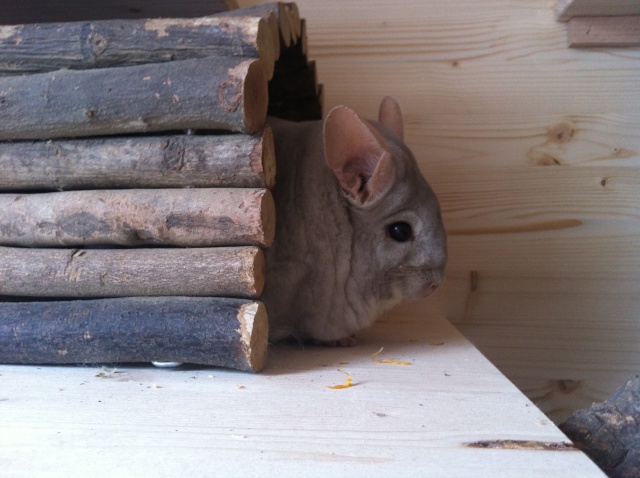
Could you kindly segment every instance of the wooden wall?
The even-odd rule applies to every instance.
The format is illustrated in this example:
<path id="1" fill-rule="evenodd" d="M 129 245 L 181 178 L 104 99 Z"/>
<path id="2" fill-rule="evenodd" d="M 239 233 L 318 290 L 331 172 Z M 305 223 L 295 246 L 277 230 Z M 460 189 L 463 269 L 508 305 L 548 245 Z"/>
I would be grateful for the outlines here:
<path id="1" fill-rule="evenodd" d="M 640 371 L 640 50 L 573 50 L 566 47 L 565 25 L 555 21 L 553 0 L 418 0 L 322 0 L 297 0 L 301 13 L 307 20 L 311 57 L 318 61 L 319 79 L 325 84 L 326 110 L 337 104 L 348 104 L 364 115 L 375 116 L 379 99 L 385 94 L 395 94 L 405 111 L 409 144 L 441 200 L 449 238 L 451 260 L 446 284 L 436 295 L 448 316 L 498 367 L 558 422 L 572 410 L 600 399 Z M 409 307 L 421 309 L 425 304 L 417 302 Z M 241 6 L 256 2 L 240 0 Z"/>

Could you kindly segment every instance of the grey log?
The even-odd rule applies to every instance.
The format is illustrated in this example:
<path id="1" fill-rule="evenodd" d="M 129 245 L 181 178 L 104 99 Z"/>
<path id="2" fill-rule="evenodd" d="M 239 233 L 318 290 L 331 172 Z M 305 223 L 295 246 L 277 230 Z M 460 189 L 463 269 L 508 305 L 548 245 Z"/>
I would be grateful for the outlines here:
<path id="1" fill-rule="evenodd" d="M 257 135 L 188 135 L 121 137 L 67 140 L 0 142 L 0 191 L 57 190 L 103 188 L 235 187 L 258 188 L 272 188 L 275 181 L 275 155 L 271 130 L 267 128 Z"/>
<path id="2" fill-rule="evenodd" d="M 272 196 L 267 189 L 148 189 L 77 191 L 36 194 L 0 194 L 0 245 L 35 247 L 100 245 L 168 245 L 184 247 L 234 246 L 247 245 L 270 246 L 273 240 L 275 227 L 275 208 Z"/>
<path id="3" fill-rule="evenodd" d="M 268 320 L 263 303 L 238 299 L 216 298 L 167 297 L 150 298 L 131 297 L 112 299 L 45 302 L 0 302 L 0 363 L 39 364 L 150 362 L 178 362 L 209 365 L 258 372 L 265 364 L 268 345 Z"/>
<path id="4" fill-rule="evenodd" d="M 15 25 L 0 27 L 0 75 L 7 75 L 48 72 L 64 68 L 73 69 L 86 69 L 133 65 L 218 56 L 234 56 L 261 59 L 269 79 L 272 75 L 278 44 L 274 40 L 268 18 L 235 16 L 223 17 L 210 16 L 198 18 L 152 18 L 136 20 L 110 20 L 87 22 L 50 23 Z"/>
<path id="5" fill-rule="evenodd" d="M 264 254 L 259 247 L 182 248 L 89 249 L 43 249 L 0 247 L 0 295 L 16 296 L 75 298 L 97 298 L 139 296 L 205 296 L 259 298 L 264 285 Z"/>
<path id="6" fill-rule="evenodd" d="M 220 129 L 245 133 L 255 133 L 264 127 L 268 103 L 267 81 L 260 60 L 249 60 L 230 57 L 211 57 L 207 58 L 124 67 L 89 70 L 63 70 L 47 73 L 0 78 L 0 140 L 41 139 L 136 133 L 185 129 Z"/>

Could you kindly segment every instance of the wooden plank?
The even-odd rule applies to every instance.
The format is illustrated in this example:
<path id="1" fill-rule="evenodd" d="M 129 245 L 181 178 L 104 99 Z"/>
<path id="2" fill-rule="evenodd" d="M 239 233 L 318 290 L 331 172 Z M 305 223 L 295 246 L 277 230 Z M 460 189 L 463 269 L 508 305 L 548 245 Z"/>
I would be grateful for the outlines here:
<path id="1" fill-rule="evenodd" d="M 640 139 L 636 133 L 640 128 L 640 114 L 635 112 L 608 114 L 550 115 L 528 115 L 519 119 L 499 106 L 494 106 L 501 111 L 488 117 L 481 113 L 469 115 L 447 114 L 432 115 L 427 111 L 416 113 L 415 123 L 407 126 L 406 136 L 427 177 L 435 174 L 444 178 L 447 170 L 454 168 L 461 172 L 484 167 L 497 168 L 520 166 L 551 166 L 640 167 Z"/>
<path id="2" fill-rule="evenodd" d="M 0 302 L 0 362 L 23 364 L 75 364 L 160 361 L 212 365 L 253 372 L 261 370 L 265 364 L 268 342 L 268 321 L 265 308 L 260 302 L 237 299 L 202 297 L 128 297 L 112 299 L 42 302 Z"/>
<path id="3" fill-rule="evenodd" d="M 260 297 L 264 284 L 264 255 L 259 247 L 180 248 L 176 249 L 163 248 L 107 249 L 44 249 L 0 247 L 0 295 L 42 297 L 85 298 L 143 296 L 206 296 L 256 298 Z"/>
<path id="4" fill-rule="evenodd" d="M 57 190 L 103 188 L 141 188 L 220 187 L 273 188 L 275 181 L 275 156 L 272 130 L 268 127 L 256 135 L 181 135 L 117 137 L 67 140 L 0 142 L 0 191 Z"/>
<path id="5" fill-rule="evenodd" d="M 635 15 L 640 14 L 640 4 L 635 0 L 556 0 L 556 14 L 559 21 L 567 21 L 574 17 L 587 16 L 604 16 Z"/>
<path id="6" fill-rule="evenodd" d="M 3 24 L 14 24 L 52 22 L 65 22 L 89 20 L 139 18 L 152 18 L 163 17 L 167 18 L 194 17 L 209 15 L 236 8 L 238 3 L 234 0 L 190 0 L 186 2 L 176 2 L 172 0 L 111 0 L 107 2 L 99 0 L 22 0 L 18 2 L 1 2 L 0 7 L 0 16 Z"/>
<path id="7" fill-rule="evenodd" d="M 627 47 L 640 46 L 640 15 L 630 16 L 602 17 L 581 17 L 569 19 L 568 28 L 568 38 L 569 46 L 577 48 L 606 47 Z"/>
<path id="8" fill-rule="evenodd" d="M 360 344 L 350 348 L 303 347 L 298 345 L 272 347 L 268 365 L 261 374 L 238 374 L 208 368 L 161 370 L 137 366 L 103 370 L 91 367 L 28 367 L 0 366 L 0 453 L 8 476 L 32 476 L 44 468 L 52 476 L 66 476 L 69 471 L 98 477 L 111 476 L 124 466 L 130 474 L 209 476 L 212 469 L 224 476 L 340 477 L 355 476 L 475 476 L 479 477 L 542 476 L 604 476 L 581 452 L 534 449 L 535 445 L 563 443 L 566 437 L 447 322 L 423 307 L 422 312 L 392 314 L 358 339 Z M 384 346 L 381 357 L 412 362 L 411 367 L 374 363 L 370 356 Z M 354 387 L 333 391 L 326 387 L 344 383 L 346 376 L 337 370 L 351 373 Z M 505 443 L 503 449 L 466 446 L 475 442 Z"/>

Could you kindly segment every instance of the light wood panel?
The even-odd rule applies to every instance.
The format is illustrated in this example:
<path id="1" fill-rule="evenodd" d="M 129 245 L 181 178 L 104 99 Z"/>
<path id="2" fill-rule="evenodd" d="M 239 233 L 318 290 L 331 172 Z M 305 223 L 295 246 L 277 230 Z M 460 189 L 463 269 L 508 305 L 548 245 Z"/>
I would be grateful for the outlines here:
<path id="1" fill-rule="evenodd" d="M 640 46 L 640 15 L 627 15 L 629 16 L 606 17 L 579 17 L 569 20 L 568 30 L 569 46 L 574 47 L 635 47 Z"/>
<path id="2" fill-rule="evenodd" d="M 512 379 L 556 419 L 590 400 L 602 399 L 640 369 L 640 309 L 634 284 L 640 283 L 640 49 L 575 50 L 566 47 L 566 25 L 556 21 L 553 1 L 443 0 L 384 2 L 380 0 L 323 1 L 299 0 L 300 12 L 307 22 L 311 57 L 317 60 L 319 79 L 325 86 L 326 110 L 337 104 L 348 104 L 365 116 L 374 117 L 380 98 L 388 93 L 397 96 L 405 114 L 408 143 L 440 198 L 450 238 L 449 280 L 436 297 L 448 315 Z M 476 288 L 469 306 L 470 271 L 476 271 Z M 580 383 L 576 391 L 564 391 L 559 384 Z M 423 303 L 410 304 L 411 310 L 421 310 Z"/>
<path id="3" fill-rule="evenodd" d="M 573 17 L 583 16 L 614 15 L 623 15 L 640 14 L 640 4 L 635 0 L 556 0 L 556 11 L 559 20 L 566 21 Z"/>

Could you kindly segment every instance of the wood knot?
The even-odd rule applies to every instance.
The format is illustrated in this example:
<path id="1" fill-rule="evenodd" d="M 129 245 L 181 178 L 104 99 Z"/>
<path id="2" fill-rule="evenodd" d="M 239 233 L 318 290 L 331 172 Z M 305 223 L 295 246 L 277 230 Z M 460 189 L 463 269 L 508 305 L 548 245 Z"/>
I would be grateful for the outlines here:
<path id="1" fill-rule="evenodd" d="M 243 83 L 240 79 L 232 76 L 229 76 L 227 80 L 219 84 L 217 89 L 216 98 L 223 108 L 230 112 L 235 112 L 241 105 L 243 98 L 242 87 Z"/>
<path id="2" fill-rule="evenodd" d="M 92 32 L 89 37 L 89 43 L 91 47 L 92 52 L 95 57 L 99 57 L 107 48 L 108 44 L 107 38 L 100 34 L 95 32 Z"/>
<path id="3" fill-rule="evenodd" d="M 573 138 L 575 134 L 575 130 L 573 125 L 570 121 L 566 121 L 561 123 L 554 125 L 548 130 L 548 138 L 549 142 L 553 142 L 563 144 L 569 142 Z"/>

